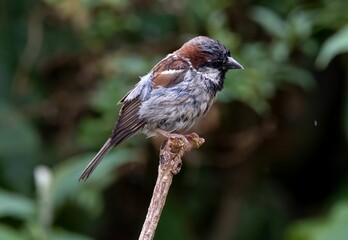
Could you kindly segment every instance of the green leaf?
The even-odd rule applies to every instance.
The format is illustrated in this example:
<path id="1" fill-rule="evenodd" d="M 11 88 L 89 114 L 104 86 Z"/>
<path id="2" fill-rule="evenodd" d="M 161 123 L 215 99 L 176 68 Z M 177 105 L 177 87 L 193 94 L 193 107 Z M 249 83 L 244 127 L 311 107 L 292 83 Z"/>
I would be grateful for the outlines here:
<path id="1" fill-rule="evenodd" d="M 5 225 L 0 225 L 0 239 L 7 240 L 22 240 L 26 238 L 21 234 L 19 234 L 19 231 L 11 228 Z"/>
<path id="2" fill-rule="evenodd" d="M 293 36 L 294 37 L 304 40 L 309 38 L 312 32 L 313 24 L 313 14 L 311 14 L 311 12 L 299 10 L 300 11 L 294 11 L 289 17 L 289 25 L 290 25 Z"/>
<path id="3" fill-rule="evenodd" d="M 53 194 L 54 204 L 59 206 L 67 200 L 70 199 L 74 200 L 91 213 L 97 214 L 101 209 L 101 191 L 112 183 L 117 176 L 114 171 L 119 167 L 133 159 L 134 153 L 127 149 L 120 149 L 120 148 L 106 155 L 102 162 L 86 182 L 79 182 L 78 180 L 82 172 L 87 165 L 89 161 L 93 158 L 95 154 L 85 154 L 75 157 L 64 162 L 57 166 L 53 170 L 52 193 Z"/>
<path id="4" fill-rule="evenodd" d="M 344 101 L 343 106 L 343 122 L 344 126 L 343 126 L 345 131 L 346 139 L 348 139 L 348 78 L 346 78 L 346 85 Z"/>
<path id="5" fill-rule="evenodd" d="M 339 240 L 346 240 L 348 235 L 348 202 L 342 202 L 335 205 L 328 216 L 324 218 L 312 219 L 307 220 L 298 222 L 292 225 L 287 233 L 287 240 L 333 240 L 331 239 Z"/>
<path id="6" fill-rule="evenodd" d="M 253 7 L 250 13 L 250 17 L 256 22 L 262 26 L 270 35 L 280 38 L 285 38 L 288 31 L 288 25 L 280 17 L 270 10 L 266 8 L 260 7 Z"/>
<path id="7" fill-rule="evenodd" d="M 13 106 L 0 103 L 0 169 L 4 171 L 0 171 L 0 178 L 15 190 L 27 193 L 30 188 L 30 181 L 32 177 L 32 168 L 38 157 L 40 152 L 40 139 L 34 126 L 27 121 L 24 116 L 19 113 Z"/>
<path id="8" fill-rule="evenodd" d="M 28 220 L 34 217 L 36 211 L 34 202 L 32 200 L 20 195 L 4 191 L 5 190 L 0 190 L 0 217 L 10 217 L 17 218 L 23 220 Z M 4 238 L 0 237 L 0 239 L 6 239 Z"/>
<path id="9" fill-rule="evenodd" d="M 305 90 L 309 90 L 314 88 L 316 83 L 314 78 L 310 72 L 305 69 L 294 66 L 293 66 L 289 64 L 288 65 L 280 66 L 276 73 L 274 77 L 279 80 L 284 81 L 295 84 L 301 87 Z"/>
<path id="10" fill-rule="evenodd" d="M 55 229 L 52 233 L 52 240 L 93 240 L 92 238 L 75 233 L 69 232 L 62 230 L 58 229 L 60 230 Z"/>
<path id="11" fill-rule="evenodd" d="M 339 54 L 348 52 L 348 25 L 347 25 L 339 31 L 334 34 L 325 41 L 320 51 L 316 60 L 316 65 L 317 67 L 322 69 L 326 67 L 335 56 Z"/>

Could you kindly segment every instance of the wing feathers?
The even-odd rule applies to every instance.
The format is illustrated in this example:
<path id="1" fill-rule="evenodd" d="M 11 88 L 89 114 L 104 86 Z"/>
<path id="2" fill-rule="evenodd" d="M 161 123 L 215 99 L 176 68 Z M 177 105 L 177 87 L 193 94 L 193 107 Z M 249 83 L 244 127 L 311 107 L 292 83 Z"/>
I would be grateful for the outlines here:
<path id="1" fill-rule="evenodd" d="M 161 61 L 161 62 L 154 67 L 152 71 L 154 74 L 153 73 L 152 84 L 153 88 L 162 87 L 169 87 L 173 85 L 177 84 L 183 81 L 186 74 L 185 74 L 190 68 L 190 67 L 189 63 L 185 60 L 174 55 L 170 55 L 170 56 Z"/>

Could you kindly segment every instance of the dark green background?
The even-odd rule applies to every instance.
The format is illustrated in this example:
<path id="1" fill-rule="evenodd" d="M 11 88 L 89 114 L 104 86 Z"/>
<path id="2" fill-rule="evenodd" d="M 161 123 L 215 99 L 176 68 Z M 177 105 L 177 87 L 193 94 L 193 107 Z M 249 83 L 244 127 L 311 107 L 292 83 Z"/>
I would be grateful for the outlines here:
<path id="1" fill-rule="evenodd" d="M 301 1 L 289 0 L 230 1 L 224 0 L 156 0 L 44 0 L 40 1 L 0 0 L 0 239 L 12 240 L 23 239 L 45 240 L 138 239 L 156 177 L 160 140 L 137 136 L 127 141 L 109 154 L 86 184 L 77 181 L 81 172 L 109 135 L 119 110 L 118 101 L 156 62 L 194 36 L 205 35 L 218 39 L 246 69 L 228 72 L 224 90 L 203 122 L 192 129 L 207 140 L 200 149 L 185 155 L 182 171 L 174 179 L 155 239 L 208 240 L 348 240 L 348 197 L 347 186 L 348 144 L 348 80 L 347 76 L 348 26 L 348 0 Z"/>

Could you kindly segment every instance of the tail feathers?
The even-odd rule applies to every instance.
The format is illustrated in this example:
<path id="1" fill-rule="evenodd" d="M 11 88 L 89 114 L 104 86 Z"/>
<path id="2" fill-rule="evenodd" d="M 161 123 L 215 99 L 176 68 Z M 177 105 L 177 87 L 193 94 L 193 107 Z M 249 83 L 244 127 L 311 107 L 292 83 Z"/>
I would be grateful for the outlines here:
<path id="1" fill-rule="evenodd" d="M 105 143 L 103 146 L 96 155 L 90 162 L 84 170 L 79 179 L 79 181 L 86 181 L 88 178 L 93 172 L 98 165 L 106 154 L 115 146 L 114 142 L 113 144 L 110 137 Z"/>
<path id="2" fill-rule="evenodd" d="M 143 125 L 140 125 L 130 130 L 123 130 L 115 132 L 105 143 L 103 146 L 96 155 L 90 162 L 84 170 L 79 179 L 79 181 L 86 181 L 88 178 L 93 172 L 98 165 L 106 154 L 114 147 L 115 147 L 128 138 L 135 134 L 142 126 Z"/>
<path id="3" fill-rule="evenodd" d="M 143 127 L 144 123 L 140 121 L 138 117 L 133 117 L 131 118 L 130 118 L 126 121 L 122 121 L 123 118 L 119 118 L 122 119 L 118 121 L 116 126 L 112 133 L 111 137 L 107 140 L 103 146 L 96 155 L 90 162 L 84 170 L 82 174 L 79 179 L 79 180 L 86 181 L 88 178 L 93 172 L 98 165 L 106 154 L 114 147 L 115 147 L 126 139 L 134 135 L 135 134 Z"/>

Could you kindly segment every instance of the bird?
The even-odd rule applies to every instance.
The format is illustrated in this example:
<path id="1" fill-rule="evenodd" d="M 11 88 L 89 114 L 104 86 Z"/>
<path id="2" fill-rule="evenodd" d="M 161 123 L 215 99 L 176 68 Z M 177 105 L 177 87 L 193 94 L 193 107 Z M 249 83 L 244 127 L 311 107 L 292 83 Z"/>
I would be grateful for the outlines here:
<path id="1" fill-rule="evenodd" d="M 216 99 L 217 93 L 223 89 L 225 77 L 228 70 L 233 69 L 243 69 L 243 66 L 236 61 L 231 55 L 230 51 L 222 44 L 217 40 L 204 36 L 198 36 L 189 40 L 185 43 L 177 50 L 169 54 L 152 68 L 150 72 L 140 78 L 140 80 L 119 102 L 122 106 L 119 112 L 119 116 L 109 137 L 99 151 L 86 167 L 78 180 L 86 181 L 107 153 L 122 142 L 127 139 L 136 134 L 141 133 L 148 137 L 152 137 L 160 135 L 170 136 L 171 133 L 179 133 L 188 131 L 194 124 L 206 114 Z"/>

